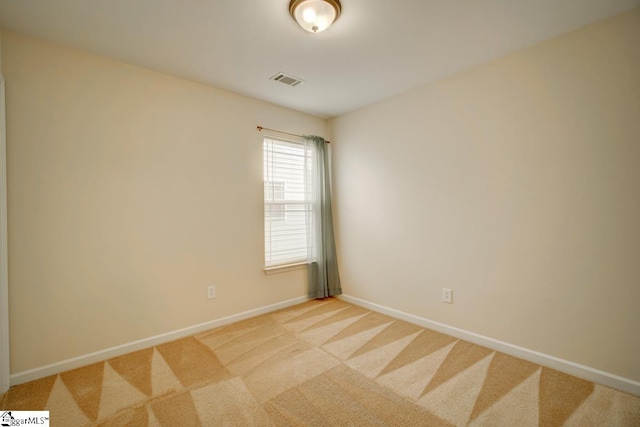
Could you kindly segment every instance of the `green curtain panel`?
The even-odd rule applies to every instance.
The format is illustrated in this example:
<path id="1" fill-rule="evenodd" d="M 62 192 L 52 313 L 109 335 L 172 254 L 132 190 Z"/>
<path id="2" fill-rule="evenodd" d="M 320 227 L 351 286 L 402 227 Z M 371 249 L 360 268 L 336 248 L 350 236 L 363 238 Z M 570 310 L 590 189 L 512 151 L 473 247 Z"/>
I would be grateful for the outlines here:
<path id="1" fill-rule="evenodd" d="M 329 165 L 329 155 L 326 141 L 322 137 L 314 136 L 305 136 L 306 143 L 305 148 L 312 154 L 306 157 L 311 160 L 307 168 L 308 177 L 306 190 L 311 194 L 312 208 L 307 226 L 309 289 L 308 297 L 319 299 L 342 294 L 335 244 L 333 227 Z"/>

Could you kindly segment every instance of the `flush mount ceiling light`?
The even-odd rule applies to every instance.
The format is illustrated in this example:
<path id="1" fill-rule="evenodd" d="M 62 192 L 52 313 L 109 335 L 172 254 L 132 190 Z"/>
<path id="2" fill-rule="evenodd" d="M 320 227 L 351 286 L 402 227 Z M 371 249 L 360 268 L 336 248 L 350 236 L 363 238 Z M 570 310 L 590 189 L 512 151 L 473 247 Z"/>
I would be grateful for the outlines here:
<path id="1" fill-rule="evenodd" d="M 291 0 L 289 7 L 290 14 L 303 29 L 309 32 L 315 33 L 324 31 L 340 16 L 341 10 L 341 5 L 339 0 Z"/>

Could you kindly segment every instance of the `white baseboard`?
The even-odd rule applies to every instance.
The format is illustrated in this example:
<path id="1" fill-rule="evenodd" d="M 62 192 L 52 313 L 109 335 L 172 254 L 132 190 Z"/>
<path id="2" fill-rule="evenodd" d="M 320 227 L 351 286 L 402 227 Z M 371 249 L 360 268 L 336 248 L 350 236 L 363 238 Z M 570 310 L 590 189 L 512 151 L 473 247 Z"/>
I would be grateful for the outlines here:
<path id="1" fill-rule="evenodd" d="M 337 297 L 350 303 L 402 320 L 455 337 L 476 344 L 556 370 L 640 397 L 640 382 L 546 354 L 487 337 L 468 331 L 390 308 L 347 295 Z"/>
<path id="2" fill-rule="evenodd" d="M 41 367 L 16 373 L 11 375 L 11 385 L 16 385 L 42 378 L 62 372 L 102 361 L 129 353 L 158 345 L 228 324 L 271 312 L 308 301 L 308 297 L 304 296 L 266 306 L 218 319 L 170 332 L 95 352 Z"/>

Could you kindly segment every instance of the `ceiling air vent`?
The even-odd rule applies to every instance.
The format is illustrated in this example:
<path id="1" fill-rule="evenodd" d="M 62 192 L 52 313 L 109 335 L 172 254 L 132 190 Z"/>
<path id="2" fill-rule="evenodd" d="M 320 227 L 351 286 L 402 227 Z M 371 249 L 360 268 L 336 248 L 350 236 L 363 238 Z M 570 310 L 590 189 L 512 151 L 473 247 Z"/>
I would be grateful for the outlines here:
<path id="1" fill-rule="evenodd" d="M 304 82 L 303 80 L 297 78 L 287 74 L 280 72 L 271 77 L 270 80 L 273 80 L 294 87 Z"/>

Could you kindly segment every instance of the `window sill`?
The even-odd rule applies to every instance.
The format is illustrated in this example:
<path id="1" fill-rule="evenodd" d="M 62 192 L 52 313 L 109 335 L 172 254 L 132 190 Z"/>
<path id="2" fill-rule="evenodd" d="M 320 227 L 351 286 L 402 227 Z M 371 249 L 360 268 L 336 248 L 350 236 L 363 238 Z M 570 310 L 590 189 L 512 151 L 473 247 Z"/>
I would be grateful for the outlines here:
<path id="1" fill-rule="evenodd" d="M 270 267 L 264 267 L 264 273 L 268 275 L 287 272 L 290 271 L 302 269 L 307 269 L 307 262 L 306 261 L 293 264 L 282 265 Z"/>

